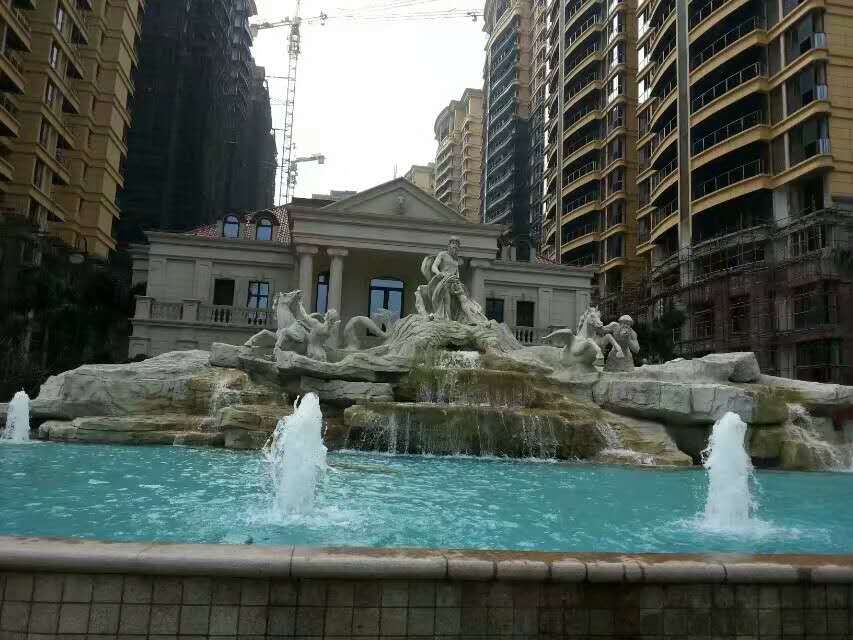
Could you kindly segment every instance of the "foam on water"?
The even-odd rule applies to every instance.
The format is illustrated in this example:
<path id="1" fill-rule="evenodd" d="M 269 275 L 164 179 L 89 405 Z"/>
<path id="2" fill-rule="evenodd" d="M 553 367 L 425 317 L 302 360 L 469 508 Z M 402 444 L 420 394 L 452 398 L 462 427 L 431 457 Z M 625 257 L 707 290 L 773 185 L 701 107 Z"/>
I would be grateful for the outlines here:
<path id="1" fill-rule="evenodd" d="M 17 392 L 8 406 L 5 429 L 0 434 L 0 441 L 12 443 L 25 443 L 30 441 L 29 433 L 30 431 L 30 417 L 29 413 L 30 399 L 26 392 L 22 390 Z"/>
<path id="2" fill-rule="evenodd" d="M 313 512 L 318 488 L 326 469 L 327 450 L 322 439 L 322 415 L 318 396 L 312 393 L 305 396 L 295 405 L 294 413 L 280 420 L 268 446 L 264 450 L 272 482 L 273 510 L 281 518 L 304 515 Z"/>
<path id="3" fill-rule="evenodd" d="M 728 412 L 714 424 L 708 446 L 702 453 L 703 464 L 708 472 L 708 488 L 704 511 L 698 523 L 699 528 L 713 531 L 755 535 L 770 526 L 756 518 L 757 505 L 753 497 L 753 466 L 745 445 L 747 426 L 736 413 Z"/>

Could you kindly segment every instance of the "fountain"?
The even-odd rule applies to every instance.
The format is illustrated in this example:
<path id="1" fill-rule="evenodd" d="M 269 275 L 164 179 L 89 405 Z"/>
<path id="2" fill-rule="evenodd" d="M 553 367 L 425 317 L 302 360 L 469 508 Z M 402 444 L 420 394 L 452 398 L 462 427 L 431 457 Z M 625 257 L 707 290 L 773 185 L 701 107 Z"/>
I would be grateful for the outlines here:
<path id="1" fill-rule="evenodd" d="M 318 395 L 308 394 L 295 404 L 294 413 L 280 420 L 265 452 L 273 481 L 274 509 L 279 518 L 308 514 L 313 510 L 317 488 L 325 470 L 327 450 L 322 440 L 322 415 Z"/>
<path id="2" fill-rule="evenodd" d="M 30 422 L 30 399 L 26 392 L 22 390 L 17 392 L 8 407 L 8 411 L 5 428 L 0 436 L 0 440 L 15 443 L 22 443 L 29 442 Z"/>
<path id="3" fill-rule="evenodd" d="M 708 446 L 702 453 L 704 466 L 708 471 L 709 485 L 702 523 L 703 528 L 718 530 L 742 530 L 748 528 L 753 522 L 752 517 L 756 508 L 751 493 L 751 484 L 753 473 L 753 465 L 744 445 L 747 426 L 736 414 L 729 412 L 714 424 Z"/>

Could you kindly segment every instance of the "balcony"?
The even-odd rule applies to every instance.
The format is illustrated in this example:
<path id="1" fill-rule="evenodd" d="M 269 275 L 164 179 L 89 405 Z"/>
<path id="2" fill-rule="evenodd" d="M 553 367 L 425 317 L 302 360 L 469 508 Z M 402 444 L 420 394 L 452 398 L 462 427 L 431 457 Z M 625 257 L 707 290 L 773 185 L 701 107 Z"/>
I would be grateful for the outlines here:
<path id="1" fill-rule="evenodd" d="M 743 85 L 750 80 L 766 75 L 762 63 L 756 62 L 742 69 L 719 82 L 700 94 L 691 101 L 691 113 L 695 113 L 700 110 L 706 107 L 711 103 Z"/>
<path id="2" fill-rule="evenodd" d="M 722 174 L 698 184 L 695 189 L 694 200 L 700 199 L 744 181 L 767 173 L 762 160 L 758 159 L 743 164 Z"/>
<path id="3" fill-rule="evenodd" d="M 6 135 L 10 137 L 17 138 L 20 132 L 20 123 L 18 119 L 18 109 L 14 102 L 4 93 L 0 93 L 0 135 Z"/>
<path id="4" fill-rule="evenodd" d="M 4 22 L 7 24 L 11 32 L 7 37 L 14 37 L 23 49 L 29 52 L 32 48 L 31 29 L 29 20 L 25 14 L 18 8 L 14 4 L 13 0 L 0 0 L 0 18 L 5 18 Z"/>
<path id="5" fill-rule="evenodd" d="M 584 207 L 591 205 L 600 205 L 600 194 L 596 191 L 592 191 L 563 205 L 562 212 L 563 217 L 573 213 Z"/>
<path id="6" fill-rule="evenodd" d="M 654 210 L 650 217 L 650 228 L 649 241 L 654 242 L 670 229 L 676 225 L 679 219 L 678 201 L 675 199 L 669 202 L 665 205 Z"/>
<path id="7" fill-rule="evenodd" d="M 695 69 L 726 49 L 730 47 L 735 43 L 754 31 L 765 28 L 766 22 L 764 18 L 760 16 L 753 16 L 748 19 L 724 34 L 693 56 L 691 57 L 690 66 L 691 70 Z"/>
<path id="8" fill-rule="evenodd" d="M 756 110 L 727 124 L 695 141 L 692 146 L 692 155 L 696 156 L 715 146 L 752 128 L 766 123 L 766 118 L 761 110 Z"/>
<path id="9" fill-rule="evenodd" d="M 675 173 L 678 167 L 678 157 L 676 157 L 651 177 L 650 183 L 651 195 L 651 200 L 654 201 L 657 195 L 658 188 L 666 181 L 666 179 Z"/>
<path id="10" fill-rule="evenodd" d="M 566 37 L 565 46 L 568 55 L 571 51 L 573 45 L 577 43 L 582 36 L 594 28 L 600 28 L 603 24 L 601 17 L 597 15 L 593 15 Z"/>
<path id="11" fill-rule="evenodd" d="M 565 195 L 578 186 L 578 183 L 582 180 L 588 177 L 597 177 L 599 169 L 599 163 L 596 161 L 592 161 L 571 172 L 564 177 L 564 181 L 563 194 Z M 592 174 L 596 174 L 596 176 L 592 176 Z"/>

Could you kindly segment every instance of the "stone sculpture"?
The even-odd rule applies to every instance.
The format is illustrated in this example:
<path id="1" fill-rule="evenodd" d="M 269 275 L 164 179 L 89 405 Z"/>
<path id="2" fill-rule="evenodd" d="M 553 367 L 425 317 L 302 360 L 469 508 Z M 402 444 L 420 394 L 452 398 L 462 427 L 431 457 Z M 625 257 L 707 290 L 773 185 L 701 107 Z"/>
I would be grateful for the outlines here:
<path id="1" fill-rule="evenodd" d="M 393 328 L 398 318 L 387 309 L 381 309 L 373 314 L 372 318 L 361 316 L 354 317 L 348 321 L 344 330 L 344 348 L 349 351 L 357 351 L 363 349 L 362 340 L 362 336 L 368 332 L 382 339 L 386 339 Z"/>
<path id="2" fill-rule="evenodd" d="M 634 370 L 633 354 L 639 353 L 639 345 L 637 335 L 633 328 L 633 319 L 627 315 L 622 315 L 617 322 L 613 322 L 601 329 L 609 335 L 612 336 L 619 348 L 613 347 L 608 354 L 605 365 L 605 370 L 612 372 L 628 372 Z"/>
<path id="3" fill-rule="evenodd" d="M 602 348 L 608 344 L 612 346 L 611 352 L 617 359 L 624 356 L 622 348 L 612 334 L 615 329 L 612 325 L 604 326 L 601 320 L 599 310 L 595 307 L 589 307 L 580 317 L 576 332 L 569 329 L 558 330 L 544 337 L 544 341 L 549 341 L 556 345 L 563 347 L 561 361 L 562 367 L 589 372 L 596 372 L 595 363 L 603 358 Z"/>
<path id="4" fill-rule="evenodd" d="M 489 322 L 478 303 L 470 298 L 460 276 L 462 260 L 459 256 L 460 240 L 455 236 L 450 238 L 447 250 L 439 252 L 436 256 L 428 256 L 422 261 L 421 272 L 428 283 L 417 288 L 416 295 L 416 308 L 419 314 L 437 320 L 453 321 L 471 324 L 485 324 Z"/>

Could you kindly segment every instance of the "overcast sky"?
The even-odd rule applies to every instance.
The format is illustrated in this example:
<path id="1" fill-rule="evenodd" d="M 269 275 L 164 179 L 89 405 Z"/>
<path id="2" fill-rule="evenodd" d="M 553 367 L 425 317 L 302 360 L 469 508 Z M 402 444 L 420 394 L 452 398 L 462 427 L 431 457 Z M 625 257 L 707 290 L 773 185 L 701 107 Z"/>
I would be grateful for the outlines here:
<path id="1" fill-rule="evenodd" d="M 330 16 L 324 27 L 318 23 L 302 25 L 302 53 L 299 60 L 295 117 L 295 155 L 300 156 L 322 153 L 328 157 L 325 165 L 300 164 L 296 196 L 309 196 L 313 193 L 328 193 L 330 189 L 361 190 L 392 179 L 395 163 L 401 176 L 413 164 L 425 164 L 434 160 L 436 148 L 432 126 L 439 111 L 453 99 L 459 99 L 466 87 L 481 88 L 485 38 L 482 19 L 428 20 L 423 19 L 387 22 L 334 19 L 338 15 L 356 11 L 382 15 L 374 9 L 381 5 L 386 14 L 406 14 L 447 9 L 472 9 L 482 13 L 483 1 L 474 0 L 302 0 L 302 14 L 306 19 L 324 12 Z M 287 28 L 260 31 L 253 48 L 257 64 L 265 67 L 268 75 L 287 76 Z M 274 20 L 292 15 L 295 0 L 257 0 L 259 20 Z M 282 127 L 286 81 L 270 79 L 274 127 Z"/>

